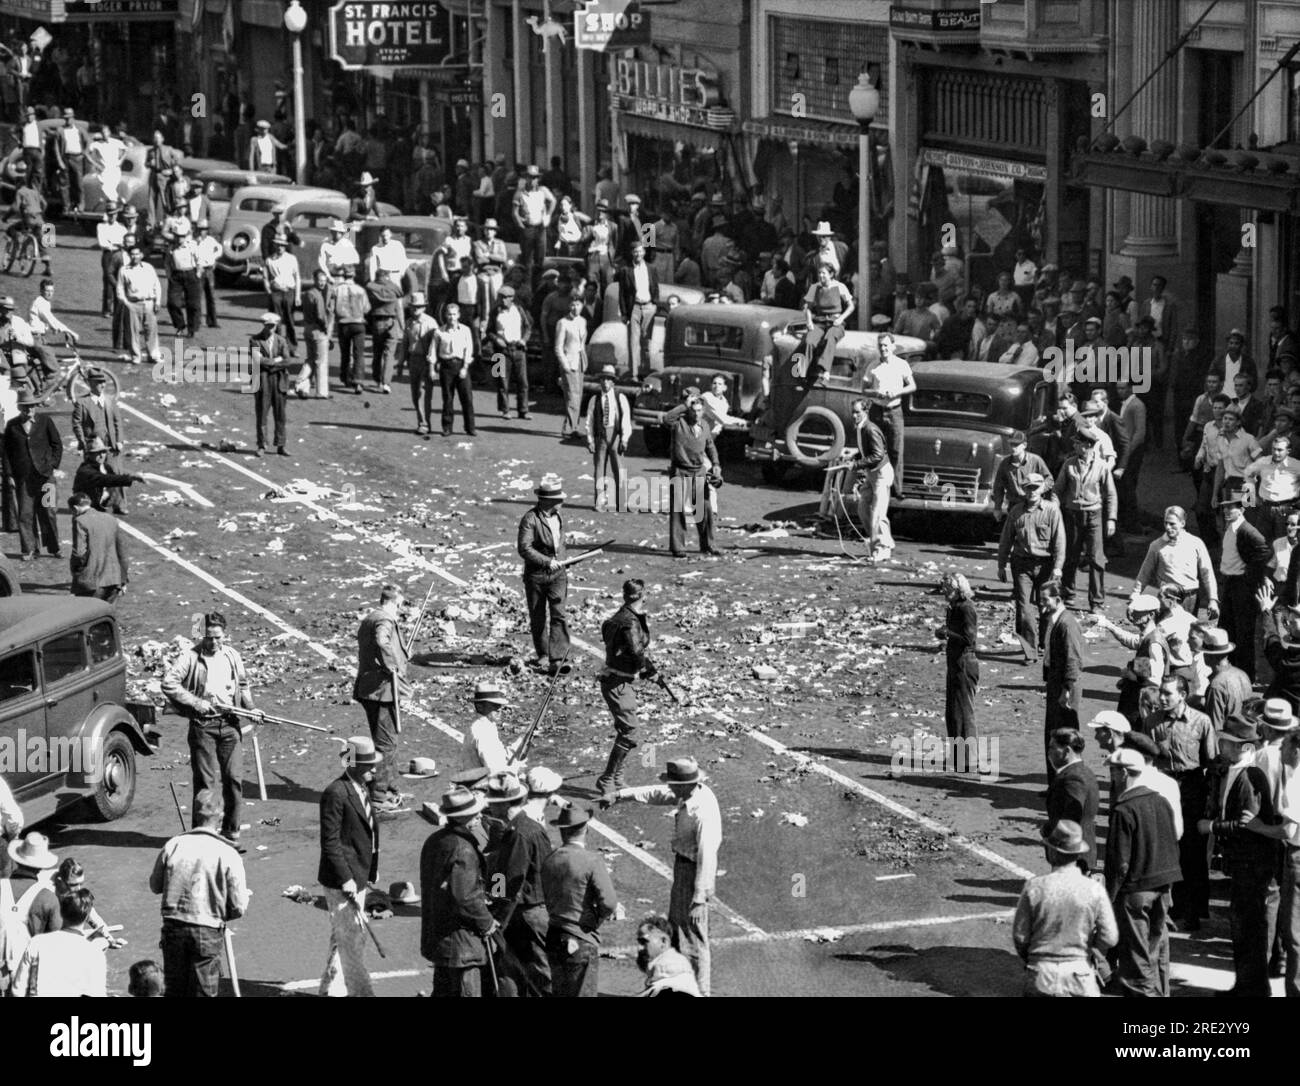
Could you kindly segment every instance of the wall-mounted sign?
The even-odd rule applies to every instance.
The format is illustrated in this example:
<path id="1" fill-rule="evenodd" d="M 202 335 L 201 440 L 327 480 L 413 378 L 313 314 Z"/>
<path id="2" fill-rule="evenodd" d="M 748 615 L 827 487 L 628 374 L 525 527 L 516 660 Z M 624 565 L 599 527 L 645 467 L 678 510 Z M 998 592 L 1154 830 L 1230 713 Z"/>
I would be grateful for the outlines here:
<path id="1" fill-rule="evenodd" d="M 1042 165 L 946 151 L 930 148 L 922 148 L 920 157 L 925 164 L 946 169 L 998 178 L 1045 183 L 1048 175 L 1046 167 Z"/>
<path id="2" fill-rule="evenodd" d="M 657 65 L 618 57 L 612 66 L 610 92 L 617 110 L 680 124 L 709 127 L 709 110 L 722 104 L 717 72 L 666 65 Z"/>
<path id="3" fill-rule="evenodd" d="M 890 8 L 890 24 L 894 27 L 917 30 L 927 30 L 940 32 L 966 31 L 979 31 L 981 26 L 981 9 L 977 7 L 962 9 L 941 11 L 921 10 L 895 5 Z"/>
<path id="4" fill-rule="evenodd" d="M 375 66 L 396 68 L 415 66 L 427 67 L 442 65 L 449 55 L 450 13 L 434 0 L 346 0 L 330 8 L 330 36 L 331 56 L 346 70 L 357 70 Z"/>
<path id="5" fill-rule="evenodd" d="M 588 0 L 584 10 L 574 11 L 574 37 L 577 48 L 596 51 L 613 51 L 651 43 L 651 20 L 649 11 L 642 11 L 638 0 Z"/>

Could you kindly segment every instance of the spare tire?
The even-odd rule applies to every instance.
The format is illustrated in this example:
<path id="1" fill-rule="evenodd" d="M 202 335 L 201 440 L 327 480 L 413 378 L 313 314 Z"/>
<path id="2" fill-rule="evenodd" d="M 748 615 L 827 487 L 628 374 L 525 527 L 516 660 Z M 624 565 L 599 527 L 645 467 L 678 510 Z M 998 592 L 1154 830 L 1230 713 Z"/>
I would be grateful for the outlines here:
<path id="1" fill-rule="evenodd" d="M 846 438 L 843 424 L 837 415 L 829 409 L 821 406 L 812 406 L 807 408 L 789 424 L 785 433 L 786 449 L 796 461 L 807 467 L 822 467 L 838 459 L 845 445 Z"/>

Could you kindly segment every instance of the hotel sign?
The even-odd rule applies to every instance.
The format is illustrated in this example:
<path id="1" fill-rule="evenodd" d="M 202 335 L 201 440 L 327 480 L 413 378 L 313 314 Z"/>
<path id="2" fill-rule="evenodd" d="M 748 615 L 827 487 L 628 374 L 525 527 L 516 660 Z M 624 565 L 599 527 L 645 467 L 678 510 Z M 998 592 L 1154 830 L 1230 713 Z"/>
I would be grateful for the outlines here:
<path id="1" fill-rule="evenodd" d="M 331 56 L 346 70 L 360 70 L 372 67 L 400 68 L 442 66 L 450 52 L 450 13 L 434 0 L 347 0 L 331 8 L 329 21 Z"/>

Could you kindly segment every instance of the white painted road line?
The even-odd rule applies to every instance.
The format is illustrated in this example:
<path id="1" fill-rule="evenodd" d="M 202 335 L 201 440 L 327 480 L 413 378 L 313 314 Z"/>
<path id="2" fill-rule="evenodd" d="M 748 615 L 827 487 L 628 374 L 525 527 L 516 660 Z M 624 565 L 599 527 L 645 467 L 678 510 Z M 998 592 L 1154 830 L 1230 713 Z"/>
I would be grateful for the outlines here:
<path id="1" fill-rule="evenodd" d="M 166 559 L 176 564 L 249 610 L 270 622 L 287 635 L 303 642 L 311 650 L 327 662 L 344 662 L 334 651 L 285 621 L 274 613 L 226 585 L 221 581 L 174 551 L 159 543 L 131 524 L 119 521 L 119 527 Z M 590 823 L 593 830 L 664 878 L 672 881 L 672 871 L 660 861 L 599 821 L 594 819 Z M 445 724 L 416 705 L 409 704 L 403 710 L 438 729 L 458 744 L 463 741 L 463 733 Z M 719 912 L 745 931 L 754 934 L 762 934 L 762 929 L 716 898 L 714 904 Z"/>
<path id="2" fill-rule="evenodd" d="M 1032 878 L 1034 873 L 993 851 L 964 837 L 954 830 L 878 792 L 809 756 L 792 750 L 780 742 L 719 710 L 701 706 L 702 711 L 720 722 L 738 729 L 777 754 L 789 758 L 903 818 L 945 837 L 952 843 L 982 860 L 1021 878 Z M 426 558 L 418 547 L 397 536 L 387 537 L 305 498 L 297 498 L 300 503 L 323 518 L 346 524 L 351 530 L 420 565 L 429 572 L 460 588 L 469 588 L 469 583 Z M 273 481 L 210 449 L 128 404 L 122 404 L 122 409 L 175 439 L 201 452 L 206 456 L 266 486 L 278 487 Z M 593 657 L 603 660 L 603 652 L 575 635 L 571 642 Z"/>
<path id="3" fill-rule="evenodd" d="M 147 472 L 142 473 L 143 478 L 173 487 L 200 506 L 207 508 L 213 508 L 213 503 L 204 497 L 190 484 L 153 473 Z"/>

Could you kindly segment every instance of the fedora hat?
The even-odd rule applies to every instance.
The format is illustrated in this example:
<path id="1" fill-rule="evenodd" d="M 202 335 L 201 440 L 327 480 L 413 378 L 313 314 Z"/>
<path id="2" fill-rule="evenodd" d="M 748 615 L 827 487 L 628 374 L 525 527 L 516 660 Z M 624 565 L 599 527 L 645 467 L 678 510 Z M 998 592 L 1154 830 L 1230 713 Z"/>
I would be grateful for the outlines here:
<path id="1" fill-rule="evenodd" d="M 125 218 L 138 218 L 139 212 L 135 205 L 127 204 L 122 213 Z"/>
<path id="2" fill-rule="evenodd" d="M 1219 741 L 1228 740 L 1240 743 L 1258 743 L 1260 738 L 1257 725 L 1251 720 L 1240 714 L 1231 714 L 1219 730 Z"/>
<path id="3" fill-rule="evenodd" d="M 110 201 L 104 206 L 104 214 L 111 214 L 121 211 L 121 205 L 115 201 Z"/>
<path id="4" fill-rule="evenodd" d="M 1081 826 L 1078 822 L 1062 819 L 1048 832 L 1044 831 L 1042 835 L 1044 844 L 1055 852 L 1065 855 L 1080 855 L 1088 852 L 1089 848 L 1083 837 Z"/>
<path id="5" fill-rule="evenodd" d="M 377 178 L 368 171 L 364 171 L 361 176 L 358 182 L 358 186 L 369 186 L 377 183 Z"/>
<path id="6" fill-rule="evenodd" d="M 107 374 L 102 368 L 95 366 L 91 366 L 86 373 L 85 378 L 88 383 L 103 383 L 107 382 Z"/>
<path id="7" fill-rule="evenodd" d="M 605 199 L 599 199 L 595 205 L 594 210 L 598 212 L 602 211 L 607 213 L 611 210 L 609 201 Z"/>
<path id="8" fill-rule="evenodd" d="M 416 308 L 425 307 L 427 304 L 427 299 L 425 293 L 420 291 L 414 291 L 409 297 L 407 301 L 408 306 Z"/>
<path id="9" fill-rule="evenodd" d="M 610 364 L 605 364 L 600 370 L 598 376 L 602 378 L 607 377 L 615 380 L 617 376 L 617 372 L 614 366 Z"/>
<path id="10" fill-rule="evenodd" d="M 10 858 L 15 864 L 25 868 L 37 870 L 48 870 L 57 867 L 59 863 L 58 857 L 50 851 L 48 838 L 38 832 L 32 832 L 23 837 L 12 841 L 8 844 L 7 851 Z"/>
<path id="11" fill-rule="evenodd" d="M 497 682 L 487 680 L 477 682 L 473 695 L 473 702 L 484 702 L 496 704 L 503 707 L 511 705 Z"/>
<path id="12" fill-rule="evenodd" d="M 329 230 L 332 232 L 347 232 L 349 228 L 348 224 L 339 219 L 333 219 L 329 225 Z"/>
<path id="13" fill-rule="evenodd" d="M 41 406 L 42 401 L 38 398 L 28 389 L 25 389 L 18 393 L 16 404 L 17 408 Z"/>
<path id="14" fill-rule="evenodd" d="M 393 882 L 390 886 L 388 894 L 390 901 L 396 904 L 413 905 L 421 902 L 421 898 L 411 881 Z"/>
<path id="15" fill-rule="evenodd" d="M 559 790 L 563 783 L 563 779 L 558 772 L 545 767 L 539 766 L 529 770 L 525 779 L 529 794 L 533 796 L 548 796 Z"/>
<path id="16" fill-rule="evenodd" d="M 425 779 L 438 775 L 435 759 L 427 757 L 414 757 L 409 760 L 407 769 L 403 776 L 412 779 Z"/>
<path id="17" fill-rule="evenodd" d="M 91 438 L 85 450 L 87 456 L 99 453 L 106 453 L 112 451 L 99 435 Z"/>
<path id="18" fill-rule="evenodd" d="M 445 793 L 441 798 L 439 808 L 441 814 L 447 818 L 464 819 L 469 818 L 482 812 L 486 806 L 486 799 L 481 793 L 457 786 Z"/>
<path id="19" fill-rule="evenodd" d="M 1275 732 L 1289 732 L 1300 726 L 1291 711 L 1290 703 L 1281 698 L 1268 698 L 1264 703 L 1263 710 L 1259 723 Z"/>
<path id="20" fill-rule="evenodd" d="M 1202 653 L 1206 656 L 1220 656 L 1232 653 L 1235 649 L 1235 644 L 1231 641 L 1228 632 L 1216 626 L 1203 630 L 1203 642 Z"/>
<path id="21" fill-rule="evenodd" d="M 658 776 L 661 782 L 672 784 L 687 784 L 698 783 L 706 778 L 701 771 L 695 758 L 689 756 L 667 761 L 666 771 Z"/>
<path id="22" fill-rule="evenodd" d="M 811 234 L 816 237 L 827 237 L 835 235 L 833 230 L 832 230 L 828 221 L 819 221 L 816 229 Z"/>
<path id="23" fill-rule="evenodd" d="M 542 176 L 541 175 L 540 167 L 536 164 L 531 164 L 526 167 L 525 176 L 530 178 Z"/>
<path id="24" fill-rule="evenodd" d="M 499 226 L 498 221 L 494 218 L 486 218 L 482 224 L 482 228 L 485 230 L 490 229 L 499 230 Z"/>
<path id="25" fill-rule="evenodd" d="M 351 736 L 346 741 L 340 757 L 349 765 L 360 766 L 377 765 L 383 761 L 383 755 L 376 750 L 373 739 L 368 736 Z"/>
<path id="26" fill-rule="evenodd" d="M 1216 507 L 1239 506 L 1244 505 L 1245 497 L 1244 492 L 1235 490 L 1225 492 L 1225 496 L 1216 503 Z"/>
<path id="27" fill-rule="evenodd" d="M 289 243 L 288 235 L 281 233 L 275 233 L 271 240 L 273 245 L 287 246 Z"/>
<path id="28" fill-rule="evenodd" d="M 579 803 L 573 803 L 561 811 L 556 819 L 550 823 L 560 829 L 580 826 L 588 822 L 592 816 L 592 809 L 587 804 Z"/>
<path id="29" fill-rule="evenodd" d="M 567 499 L 563 489 L 562 481 L 556 476 L 545 476 L 533 490 L 539 499 L 561 502 Z"/>
<path id="30" fill-rule="evenodd" d="M 1092 720 L 1087 723 L 1087 727 L 1095 729 L 1106 729 L 1123 734 L 1132 731 L 1131 723 L 1120 713 L 1114 710 L 1106 710 L 1097 713 Z"/>
<path id="31" fill-rule="evenodd" d="M 527 798 L 529 790 L 516 774 L 508 772 L 500 772 L 490 776 L 487 781 L 486 799 L 489 804 L 512 803 Z"/>

